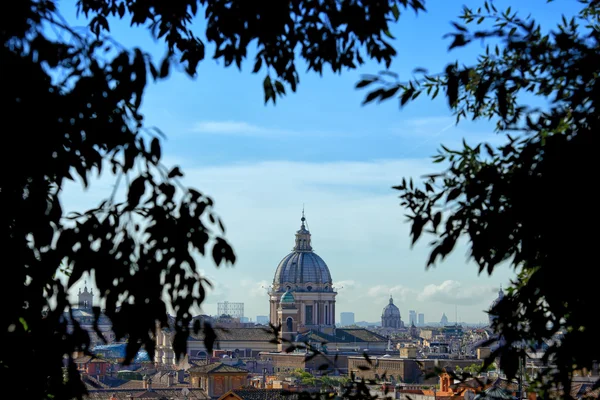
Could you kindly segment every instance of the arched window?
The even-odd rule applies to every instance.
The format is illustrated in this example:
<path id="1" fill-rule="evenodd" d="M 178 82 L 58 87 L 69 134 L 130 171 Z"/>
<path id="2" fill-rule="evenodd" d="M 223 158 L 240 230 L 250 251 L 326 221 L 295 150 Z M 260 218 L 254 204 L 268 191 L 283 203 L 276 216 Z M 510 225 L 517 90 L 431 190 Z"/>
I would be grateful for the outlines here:
<path id="1" fill-rule="evenodd" d="M 290 317 L 288 317 L 286 321 L 287 329 L 288 332 L 293 332 L 293 319 Z"/>

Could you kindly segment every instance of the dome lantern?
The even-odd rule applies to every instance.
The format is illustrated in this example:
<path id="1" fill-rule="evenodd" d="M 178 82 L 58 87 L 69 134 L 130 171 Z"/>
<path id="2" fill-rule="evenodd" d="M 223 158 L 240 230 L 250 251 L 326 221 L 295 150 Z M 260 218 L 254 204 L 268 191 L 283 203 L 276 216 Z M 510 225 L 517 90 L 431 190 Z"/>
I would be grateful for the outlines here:
<path id="1" fill-rule="evenodd" d="M 306 225 L 306 219 L 303 211 L 300 230 L 296 231 L 296 244 L 291 253 L 290 253 L 280 261 L 274 276 L 273 286 L 276 291 L 283 292 L 288 288 L 297 291 L 331 291 L 332 283 L 331 275 L 328 267 L 321 257 L 314 253 L 311 244 L 311 235 Z"/>
<path id="2" fill-rule="evenodd" d="M 305 223 L 306 219 L 304 215 L 304 209 L 302 214 L 300 231 L 299 229 L 296 233 L 295 247 L 294 245 L 293 251 L 312 251 L 311 242 L 311 236 L 310 232 L 306 228 Z"/>

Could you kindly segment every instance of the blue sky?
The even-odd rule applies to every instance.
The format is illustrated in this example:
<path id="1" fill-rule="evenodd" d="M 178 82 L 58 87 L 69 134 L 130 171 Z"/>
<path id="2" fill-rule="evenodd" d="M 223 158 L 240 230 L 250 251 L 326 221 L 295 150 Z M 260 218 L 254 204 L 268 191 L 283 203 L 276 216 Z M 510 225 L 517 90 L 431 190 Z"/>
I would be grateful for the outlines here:
<path id="1" fill-rule="evenodd" d="M 149 86 L 143 105 L 147 124 L 157 126 L 167 134 L 163 152 L 168 163 L 181 165 L 186 175 L 184 182 L 210 195 L 216 202 L 216 211 L 223 217 L 239 260 L 235 268 L 216 269 L 208 259 L 203 262 L 205 274 L 216 284 L 202 311 L 214 314 L 218 300 L 245 301 L 247 316 L 266 315 L 269 310 L 265 287 L 272 281 L 277 264 L 293 246 L 294 231 L 298 229 L 301 209 L 304 203 L 316 251 L 328 264 L 339 289 L 337 312 L 355 311 L 357 320 L 377 320 L 391 292 L 406 321 L 409 309 L 426 313 L 426 321 L 438 321 L 444 311 L 453 321 L 456 303 L 460 321 L 478 322 L 488 319 L 483 311 L 495 297 L 498 288 L 513 276 L 506 267 L 490 277 L 477 275 L 476 267 L 466 261 L 466 246 L 459 247 L 447 261 L 433 270 L 425 271 L 426 240 L 411 250 L 403 211 L 391 186 L 405 177 L 417 177 L 440 168 L 429 161 L 439 144 L 458 145 L 461 140 L 500 142 L 489 123 L 462 123 L 456 128 L 444 97 L 432 101 L 424 97 L 400 111 L 397 100 L 361 107 L 365 92 L 353 89 L 361 74 L 379 72 L 383 67 L 370 62 L 356 70 L 337 75 L 327 72 L 322 75 L 302 74 L 298 91 L 279 100 L 276 105 L 264 105 L 262 87 L 263 71 L 251 75 L 252 60 L 240 70 L 225 67 L 209 58 L 200 64 L 197 79 L 191 80 L 182 73 L 172 73 L 168 80 Z M 427 1 L 428 12 L 418 16 L 406 11 L 392 30 L 398 55 L 391 68 L 406 80 L 417 66 L 437 71 L 456 59 L 469 63 L 484 49 L 478 44 L 448 54 L 448 41 L 441 37 L 451 30 L 450 21 L 461 12 L 463 1 Z M 533 0 L 518 3 L 520 13 L 532 15 L 549 27 L 564 13 L 572 16 L 578 2 Z M 64 195 L 65 208 L 83 208 L 96 204 L 111 191 L 112 178 L 106 177 L 95 183 L 87 193 L 80 193 L 79 186 L 72 186 Z M 127 23 L 113 23 L 111 31 L 114 38 L 126 46 L 139 46 L 160 58 L 165 48 L 152 41 L 145 30 L 129 28 Z M 63 15 L 72 22 L 75 18 L 70 1 L 62 4 Z M 496 1 L 500 9 L 513 2 Z M 470 0 L 467 4 L 476 6 L 484 3 Z"/>

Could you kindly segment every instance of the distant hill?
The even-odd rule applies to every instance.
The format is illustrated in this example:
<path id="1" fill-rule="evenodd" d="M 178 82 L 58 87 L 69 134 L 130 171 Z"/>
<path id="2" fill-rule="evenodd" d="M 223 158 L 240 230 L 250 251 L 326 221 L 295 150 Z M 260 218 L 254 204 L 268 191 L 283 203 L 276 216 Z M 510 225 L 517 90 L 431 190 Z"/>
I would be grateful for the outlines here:
<path id="1" fill-rule="evenodd" d="M 357 321 L 359 322 L 355 322 L 355 325 L 362 327 L 373 326 L 381 326 L 381 321 L 373 322 L 361 321 Z"/>

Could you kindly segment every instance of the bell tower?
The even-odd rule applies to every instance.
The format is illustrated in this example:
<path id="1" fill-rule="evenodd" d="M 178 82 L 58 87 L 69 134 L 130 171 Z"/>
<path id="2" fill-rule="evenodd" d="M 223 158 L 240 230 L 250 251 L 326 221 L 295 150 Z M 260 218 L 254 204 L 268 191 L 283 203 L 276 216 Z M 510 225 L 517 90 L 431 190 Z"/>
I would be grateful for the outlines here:
<path id="1" fill-rule="evenodd" d="M 93 289 L 88 290 L 87 286 L 87 282 L 85 282 L 84 285 L 84 290 L 79 289 L 78 298 L 78 307 L 81 309 L 91 309 L 93 305 Z"/>
<path id="2" fill-rule="evenodd" d="M 281 352 L 286 350 L 296 338 L 298 330 L 298 309 L 296 305 L 295 299 L 291 291 L 288 289 L 283 295 L 280 300 L 277 312 L 278 316 L 279 324 L 281 328 L 280 335 L 280 341 L 278 345 L 278 350 Z"/>

